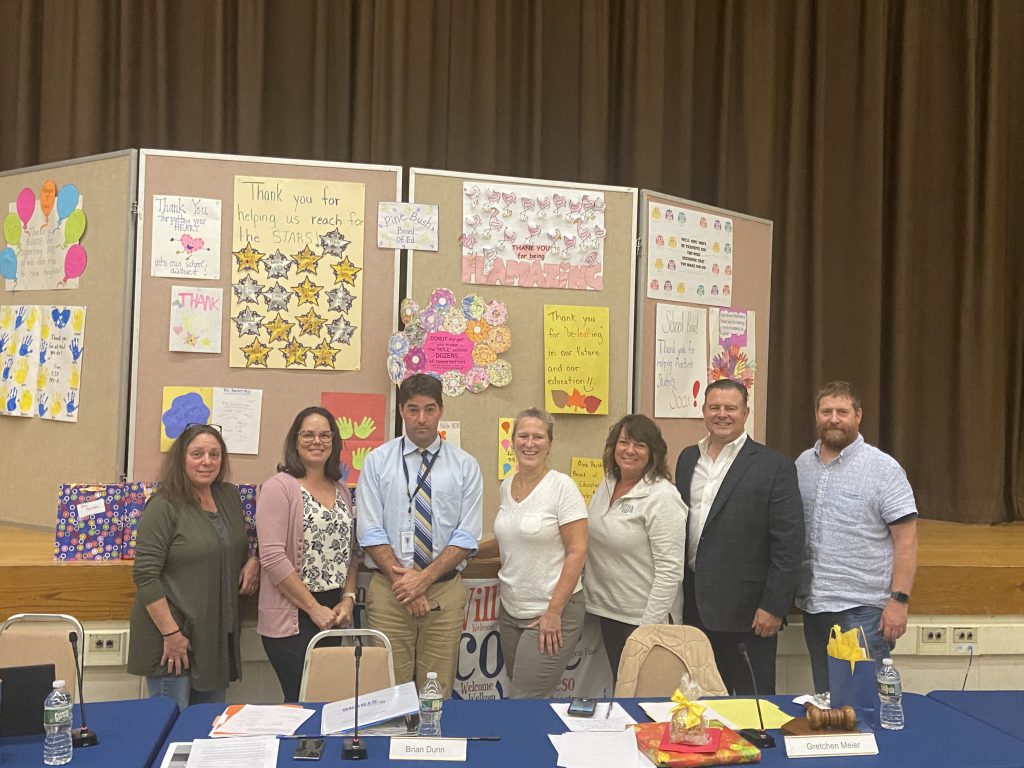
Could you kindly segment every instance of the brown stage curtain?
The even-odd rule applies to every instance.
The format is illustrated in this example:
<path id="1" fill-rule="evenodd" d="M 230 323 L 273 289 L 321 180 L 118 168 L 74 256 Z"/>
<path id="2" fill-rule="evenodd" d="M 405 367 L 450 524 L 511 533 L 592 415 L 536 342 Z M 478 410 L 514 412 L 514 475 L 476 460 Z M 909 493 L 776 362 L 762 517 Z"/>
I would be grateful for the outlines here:
<path id="1" fill-rule="evenodd" d="M 856 382 L 864 395 L 863 433 L 905 465 L 927 518 L 988 523 L 1024 519 L 1024 102 L 1024 4 L 1018 0 L 788 0 L 364 0 L 0 0 L 0 168 L 12 168 L 132 146 L 384 163 L 644 187 L 772 219 L 775 230 L 768 441 L 794 455 L 813 441 L 811 396 L 821 382 L 838 377 Z"/>

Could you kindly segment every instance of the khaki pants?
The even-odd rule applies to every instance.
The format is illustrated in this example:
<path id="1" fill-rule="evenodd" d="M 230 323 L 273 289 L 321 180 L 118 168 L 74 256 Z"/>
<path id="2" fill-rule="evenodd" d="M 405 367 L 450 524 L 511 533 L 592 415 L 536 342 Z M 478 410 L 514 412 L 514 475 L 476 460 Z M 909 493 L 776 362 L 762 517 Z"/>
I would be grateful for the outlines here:
<path id="1" fill-rule="evenodd" d="M 412 617 L 395 597 L 388 580 L 376 572 L 371 579 L 366 598 L 367 615 L 369 627 L 387 634 L 393 648 L 396 683 L 415 681 L 418 690 L 423 687 L 428 672 L 436 672 L 446 698 L 450 696 L 456 673 L 467 596 L 461 576 L 431 586 L 426 593 L 427 602 L 440 610 L 432 610 L 423 618 Z"/>
<path id="2" fill-rule="evenodd" d="M 534 622 L 537 618 L 516 619 L 505 612 L 502 604 L 499 609 L 500 639 L 507 672 L 510 678 L 509 698 L 550 698 L 561 681 L 561 677 L 571 659 L 582 634 L 585 612 L 583 591 L 579 590 L 569 599 L 562 612 L 562 650 L 556 655 L 541 654 L 539 648 L 539 629 L 529 629 L 528 625 Z"/>

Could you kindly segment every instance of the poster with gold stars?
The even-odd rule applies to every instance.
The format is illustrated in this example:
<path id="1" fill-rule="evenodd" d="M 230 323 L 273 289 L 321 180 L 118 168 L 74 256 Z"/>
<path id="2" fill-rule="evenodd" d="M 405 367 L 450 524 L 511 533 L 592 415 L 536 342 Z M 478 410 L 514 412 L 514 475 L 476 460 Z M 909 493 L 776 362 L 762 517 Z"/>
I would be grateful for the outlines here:
<path id="1" fill-rule="evenodd" d="M 232 295 L 230 319 L 230 366 L 250 368 L 356 370 L 360 367 L 364 232 L 364 184 L 344 182 L 235 175 L 232 238 Z"/>

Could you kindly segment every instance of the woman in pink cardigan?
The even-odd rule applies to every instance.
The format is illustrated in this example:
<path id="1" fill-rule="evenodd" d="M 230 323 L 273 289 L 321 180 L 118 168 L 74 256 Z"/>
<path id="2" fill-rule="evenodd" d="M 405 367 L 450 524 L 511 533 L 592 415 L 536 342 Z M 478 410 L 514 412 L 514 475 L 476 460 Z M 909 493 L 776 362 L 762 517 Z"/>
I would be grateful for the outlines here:
<path id="1" fill-rule="evenodd" d="M 278 472 L 263 483 L 257 500 L 256 519 L 260 554 L 261 574 L 257 630 L 283 690 L 285 701 L 298 701 L 304 657 L 309 640 L 319 631 L 349 626 L 352 622 L 358 567 L 355 536 L 355 511 L 349 490 L 341 481 L 340 455 L 342 442 L 335 419 L 322 407 L 308 407 L 297 415 L 286 436 L 283 464 L 278 465 Z"/>

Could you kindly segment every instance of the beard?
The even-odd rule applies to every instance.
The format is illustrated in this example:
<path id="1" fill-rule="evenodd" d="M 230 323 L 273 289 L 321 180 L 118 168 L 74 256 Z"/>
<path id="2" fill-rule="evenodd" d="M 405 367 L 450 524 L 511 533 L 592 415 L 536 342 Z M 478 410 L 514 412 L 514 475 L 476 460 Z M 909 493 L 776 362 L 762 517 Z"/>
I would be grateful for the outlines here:
<path id="1" fill-rule="evenodd" d="M 825 446 L 834 451 L 840 451 L 854 442 L 858 434 L 856 428 L 845 428 L 840 426 L 838 427 L 820 427 L 817 429 L 819 438 Z"/>

